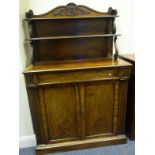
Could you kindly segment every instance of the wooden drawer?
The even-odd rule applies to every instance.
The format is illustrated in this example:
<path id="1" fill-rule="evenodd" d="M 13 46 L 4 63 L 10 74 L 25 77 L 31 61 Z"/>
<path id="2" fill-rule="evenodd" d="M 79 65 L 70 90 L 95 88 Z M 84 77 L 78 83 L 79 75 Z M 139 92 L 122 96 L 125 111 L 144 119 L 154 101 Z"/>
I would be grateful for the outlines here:
<path id="1" fill-rule="evenodd" d="M 63 83 L 78 82 L 89 81 L 93 81 L 105 79 L 115 79 L 119 77 L 119 73 L 117 69 L 97 69 L 95 70 L 87 70 L 69 71 L 58 72 L 48 73 L 40 73 L 37 75 L 38 79 L 38 84 L 46 84 L 51 83 L 49 84 Z"/>

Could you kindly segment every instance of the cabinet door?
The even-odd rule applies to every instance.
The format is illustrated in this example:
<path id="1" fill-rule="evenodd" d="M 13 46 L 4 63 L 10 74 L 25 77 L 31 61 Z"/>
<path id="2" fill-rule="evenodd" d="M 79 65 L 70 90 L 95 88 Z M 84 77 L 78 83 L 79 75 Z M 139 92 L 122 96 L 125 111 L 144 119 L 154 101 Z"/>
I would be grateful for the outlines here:
<path id="1" fill-rule="evenodd" d="M 78 138 L 78 130 L 77 132 L 78 124 L 77 120 L 78 110 L 78 102 L 77 104 L 78 98 L 77 100 L 78 89 L 76 85 L 64 85 L 63 84 L 59 85 L 45 86 L 39 88 L 41 108 L 42 110 L 42 118 L 44 121 L 44 129 L 47 141 L 47 143 L 52 143 L 60 141 L 65 141 Z"/>
<path id="2" fill-rule="evenodd" d="M 83 112 L 85 112 L 85 135 L 86 137 L 93 136 L 110 135 L 113 135 L 116 131 L 118 107 L 118 82 L 114 80 L 113 81 L 107 80 L 109 81 L 104 81 L 92 82 L 84 83 L 83 90 L 84 107 Z M 82 92 L 82 87 L 81 90 Z"/>

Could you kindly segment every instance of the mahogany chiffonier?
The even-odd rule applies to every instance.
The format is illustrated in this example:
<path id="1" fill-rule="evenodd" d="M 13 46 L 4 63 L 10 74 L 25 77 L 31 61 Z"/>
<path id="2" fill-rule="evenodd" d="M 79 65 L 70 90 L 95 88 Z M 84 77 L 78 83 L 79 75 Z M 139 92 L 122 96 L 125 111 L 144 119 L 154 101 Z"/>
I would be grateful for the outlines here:
<path id="1" fill-rule="evenodd" d="M 123 54 L 125 55 L 120 55 L 120 58 L 132 64 L 130 77 L 129 82 L 128 92 L 127 99 L 127 108 L 126 125 L 126 131 L 128 135 L 131 140 L 135 140 L 135 55 L 133 54 Z"/>
<path id="2" fill-rule="evenodd" d="M 95 11 L 85 6 L 70 3 L 65 6 L 60 6 L 42 15 L 34 15 L 32 11 L 27 12 L 25 20 L 29 23 L 30 31 L 30 38 L 25 39 L 30 42 L 33 48 L 32 62 L 27 67 L 24 72 L 30 108 L 35 135 L 36 135 L 37 143 L 36 151 L 37 155 L 41 155 L 54 152 L 63 151 L 93 147 L 125 143 L 126 141 L 125 130 L 126 102 L 128 85 L 128 81 L 130 74 L 130 68 L 131 64 L 118 58 L 118 50 L 116 44 L 117 35 L 114 21 L 117 16 L 117 11 L 111 8 L 105 13 Z M 113 42 L 115 49 L 115 53 L 113 56 Z"/>

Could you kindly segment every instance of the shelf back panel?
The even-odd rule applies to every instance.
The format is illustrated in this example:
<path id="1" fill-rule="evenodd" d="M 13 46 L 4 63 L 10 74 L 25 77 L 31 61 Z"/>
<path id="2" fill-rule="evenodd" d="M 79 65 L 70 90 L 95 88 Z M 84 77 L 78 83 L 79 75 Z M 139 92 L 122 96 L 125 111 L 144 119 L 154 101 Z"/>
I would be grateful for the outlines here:
<path id="1" fill-rule="evenodd" d="M 75 60 L 94 59 L 102 58 L 106 57 L 111 56 L 112 46 L 108 46 L 106 46 L 110 44 L 111 45 L 113 40 L 113 37 L 102 37 L 100 38 L 83 38 L 69 39 L 53 40 L 48 40 L 36 41 L 35 46 L 37 47 L 35 53 L 36 53 L 35 57 L 35 61 L 37 62 L 52 61 L 60 61 Z"/>
<path id="2" fill-rule="evenodd" d="M 57 36 L 61 36 L 80 35 L 85 35 L 104 34 L 112 34 L 112 19 L 106 18 L 107 19 L 99 18 L 101 19 L 97 19 L 93 18 L 95 19 L 83 19 L 59 20 L 49 20 L 42 21 L 44 20 L 38 21 L 33 21 L 32 24 L 32 36 L 35 37 L 44 37 Z"/>

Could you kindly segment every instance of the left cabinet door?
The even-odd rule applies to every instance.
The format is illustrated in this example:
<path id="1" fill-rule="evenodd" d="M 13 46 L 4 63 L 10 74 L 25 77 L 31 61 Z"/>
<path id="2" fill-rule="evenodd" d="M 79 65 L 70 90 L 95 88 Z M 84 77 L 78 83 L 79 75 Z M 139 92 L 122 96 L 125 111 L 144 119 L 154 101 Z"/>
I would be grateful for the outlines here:
<path id="1" fill-rule="evenodd" d="M 79 104 L 78 97 L 79 99 L 78 92 L 78 88 L 76 84 L 60 84 L 58 85 L 42 86 L 38 88 L 38 94 L 41 112 L 42 122 L 47 143 L 52 143 L 64 141 L 68 141 L 76 139 L 78 139 L 78 134 L 79 136 L 78 130 L 78 126 L 79 126 L 78 122 L 79 112 Z"/>

